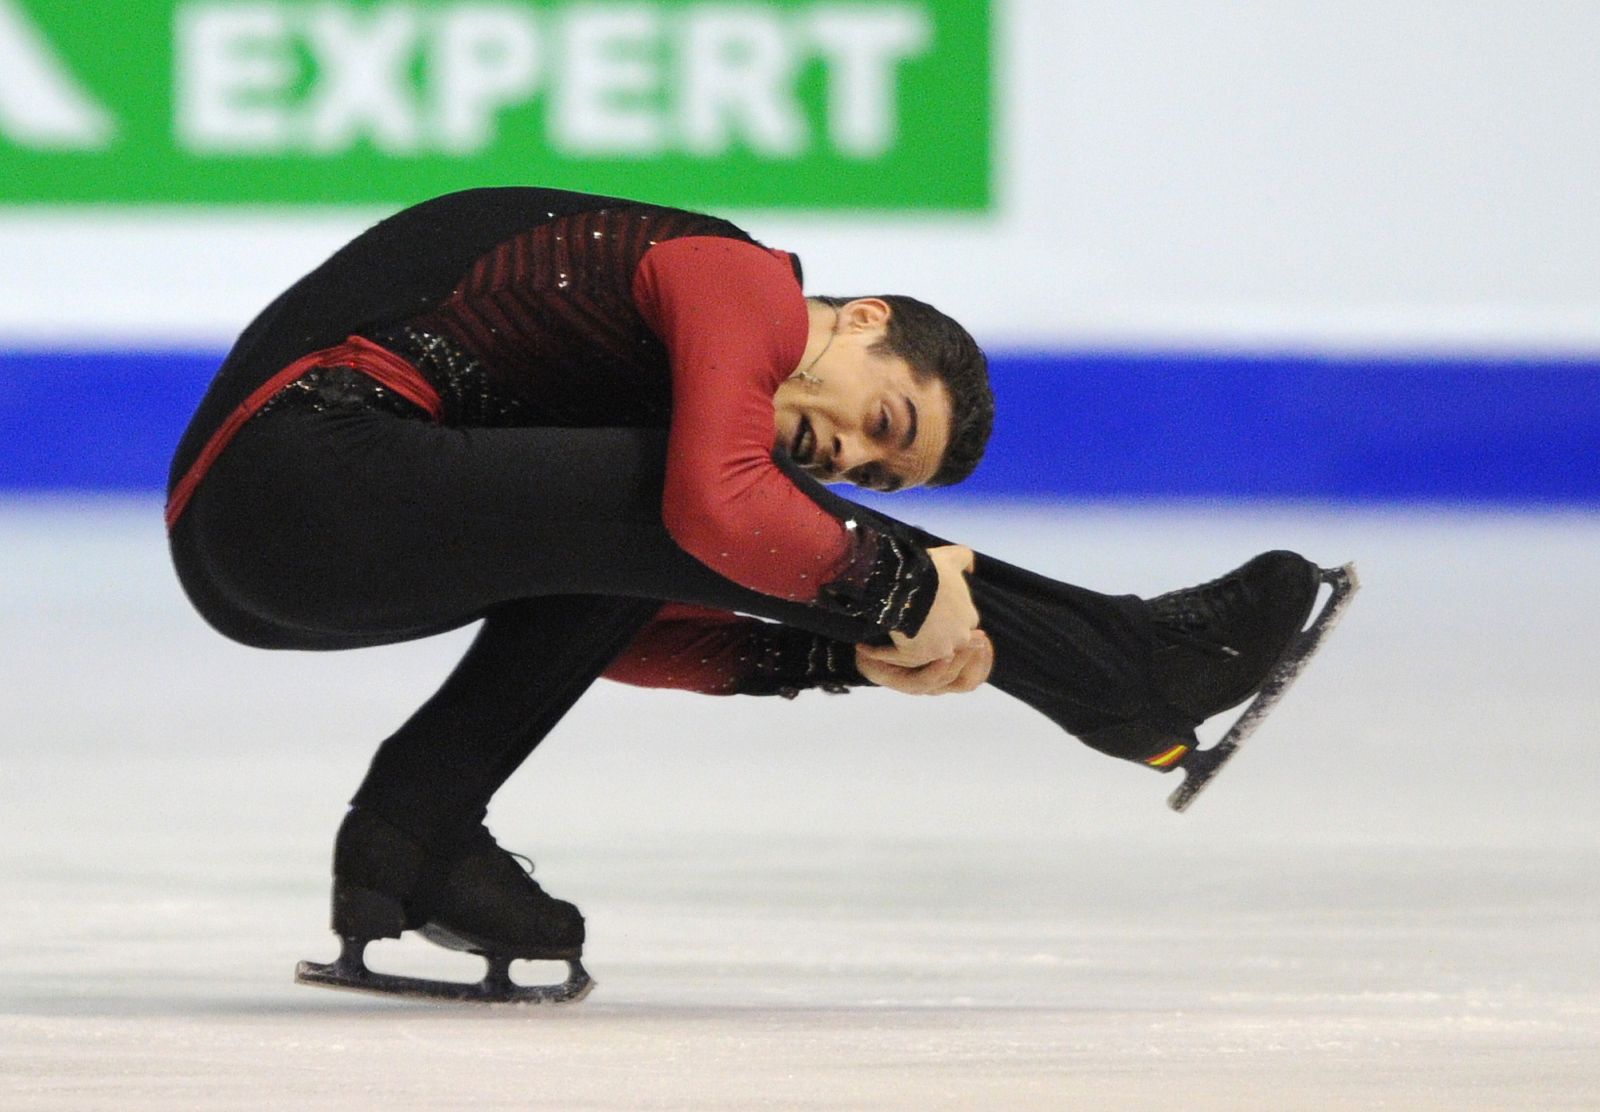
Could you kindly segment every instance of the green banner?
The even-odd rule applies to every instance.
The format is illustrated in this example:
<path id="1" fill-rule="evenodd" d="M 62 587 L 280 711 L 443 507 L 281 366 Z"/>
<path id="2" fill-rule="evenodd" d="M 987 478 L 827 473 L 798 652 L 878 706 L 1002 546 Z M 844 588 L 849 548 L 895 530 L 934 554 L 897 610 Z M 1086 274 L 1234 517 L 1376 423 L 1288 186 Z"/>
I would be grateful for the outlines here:
<path id="1" fill-rule="evenodd" d="M 453 189 L 490 184 L 541 184 L 697 207 L 978 210 L 991 204 L 992 86 L 988 0 L 769 0 L 765 2 L 490 0 L 0 0 L 0 203 L 402 204 Z"/>

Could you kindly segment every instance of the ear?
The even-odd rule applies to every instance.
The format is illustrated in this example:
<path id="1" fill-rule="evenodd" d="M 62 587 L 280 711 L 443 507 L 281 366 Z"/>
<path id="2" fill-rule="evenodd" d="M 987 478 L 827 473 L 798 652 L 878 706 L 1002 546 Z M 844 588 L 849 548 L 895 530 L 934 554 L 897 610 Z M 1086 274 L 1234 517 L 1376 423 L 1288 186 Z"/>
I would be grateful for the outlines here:
<path id="1" fill-rule="evenodd" d="M 881 332 L 886 329 L 892 311 L 888 303 L 878 298 L 870 297 L 852 300 L 840 308 L 840 326 L 842 330 L 853 331 Z"/>

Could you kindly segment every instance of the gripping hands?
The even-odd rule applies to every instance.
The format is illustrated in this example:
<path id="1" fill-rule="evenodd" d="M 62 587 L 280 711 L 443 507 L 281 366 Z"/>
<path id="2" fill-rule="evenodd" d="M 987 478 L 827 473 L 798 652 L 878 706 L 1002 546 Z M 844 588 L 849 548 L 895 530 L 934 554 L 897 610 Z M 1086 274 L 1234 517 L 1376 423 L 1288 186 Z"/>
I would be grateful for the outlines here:
<path id="1" fill-rule="evenodd" d="M 978 626 L 979 618 L 965 577 L 975 567 L 973 550 L 962 546 L 940 546 L 927 550 L 938 575 L 937 595 L 922 625 L 915 637 L 892 632 L 892 646 L 856 645 L 856 663 L 863 676 L 875 684 L 911 694 L 937 694 L 970 691 L 985 682 L 993 665 L 993 645 Z"/>

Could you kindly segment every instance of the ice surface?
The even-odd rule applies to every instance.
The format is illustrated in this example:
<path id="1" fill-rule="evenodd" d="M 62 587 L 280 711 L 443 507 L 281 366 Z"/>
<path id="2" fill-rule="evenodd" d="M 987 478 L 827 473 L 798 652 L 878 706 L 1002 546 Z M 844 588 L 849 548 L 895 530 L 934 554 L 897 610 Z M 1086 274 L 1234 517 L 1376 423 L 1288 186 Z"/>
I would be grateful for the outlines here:
<path id="1" fill-rule="evenodd" d="M 158 506 L 148 502 L 8 502 L 0 513 L 0 1108 L 1070 1109 L 1589 1109 L 1600 1107 L 1600 749 L 1599 516 L 1383 513 L 1327 509 L 1130 509 L 902 503 L 909 515 L 1015 561 L 1103 589 L 1147 593 L 1212 576 L 1264 547 L 1294 546 L 1326 562 L 1359 560 L 1364 590 L 1315 665 L 1189 815 L 1165 810 L 1173 780 L 1099 758 L 996 692 L 922 701 L 876 692 L 796 700 L 719 700 L 599 686 L 501 794 L 490 819 L 505 844 L 533 853 L 546 884 L 587 911 L 596 993 L 575 1008 L 543 1011 L 401 1003 L 293 986 L 294 961 L 336 952 L 324 923 L 331 833 L 373 747 L 447 670 L 463 638 L 332 655 L 258 653 L 221 640 L 186 608 L 165 562 Z M 372 950 L 389 968 L 472 977 L 474 962 L 407 941 Z"/>

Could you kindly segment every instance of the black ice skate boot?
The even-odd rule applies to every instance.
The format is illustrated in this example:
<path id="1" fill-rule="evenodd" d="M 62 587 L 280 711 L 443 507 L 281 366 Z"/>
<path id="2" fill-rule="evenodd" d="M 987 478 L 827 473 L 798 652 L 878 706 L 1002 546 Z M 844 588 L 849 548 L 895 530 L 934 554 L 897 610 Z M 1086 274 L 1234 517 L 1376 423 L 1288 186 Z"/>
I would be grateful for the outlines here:
<path id="1" fill-rule="evenodd" d="M 531 862 L 500 847 L 487 829 L 480 825 L 446 857 L 437 858 L 414 902 L 424 919 L 420 932 L 436 944 L 493 958 L 497 956 L 535 960 L 573 960 L 580 956 L 585 937 L 584 919 L 575 905 L 549 896 L 533 878 Z"/>
<path id="2" fill-rule="evenodd" d="M 1148 600 L 1159 635 L 1154 657 L 1155 677 L 1167 701 L 1198 723 L 1235 706 L 1259 690 L 1271 670 L 1310 615 L 1321 582 L 1319 569 L 1301 556 L 1284 550 L 1265 553 L 1218 579 L 1194 587 L 1173 591 Z"/>
<path id="3" fill-rule="evenodd" d="M 584 938 L 583 921 L 575 906 L 549 897 L 479 823 L 446 850 L 431 849 L 366 808 L 355 807 L 347 815 L 335 841 L 332 926 L 342 943 L 341 955 L 332 963 L 300 962 L 296 972 L 297 982 L 380 993 L 487 1002 L 551 1003 L 579 1000 L 593 987 L 579 960 Z M 364 949 L 373 939 L 398 937 L 405 930 L 417 930 L 433 942 L 482 955 L 489 966 L 484 979 L 476 985 L 374 973 L 365 966 Z M 568 979 L 557 986 L 518 986 L 509 977 L 510 962 L 523 958 L 567 961 Z"/>
<path id="4" fill-rule="evenodd" d="M 1259 690 L 1310 613 L 1320 581 L 1316 566 L 1290 551 L 1267 552 L 1216 580 L 1154 597 L 1147 602 L 1154 633 L 1150 676 L 1163 708 L 1083 735 L 1085 743 L 1110 754 L 1168 772 L 1196 747 L 1195 726 L 1241 703 Z"/>
<path id="5" fill-rule="evenodd" d="M 1359 585 L 1353 565 L 1323 570 L 1293 552 L 1267 552 L 1217 580 L 1150 599 L 1149 606 L 1157 631 L 1153 662 L 1154 683 L 1173 712 L 1188 720 L 1190 730 L 1173 730 L 1168 722 L 1134 721 L 1085 738 L 1091 745 L 1124 747 L 1122 754 L 1164 771 L 1183 768 L 1186 780 L 1168 797 L 1171 808 L 1182 812 L 1244 742 L 1296 678 L 1345 609 Z M 1218 744 L 1199 750 L 1192 727 L 1255 696 Z M 1312 620 L 1320 585 L 1330 586 L 1328 601 Z"/>

